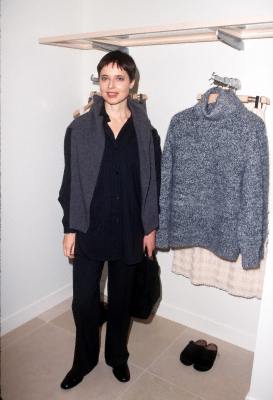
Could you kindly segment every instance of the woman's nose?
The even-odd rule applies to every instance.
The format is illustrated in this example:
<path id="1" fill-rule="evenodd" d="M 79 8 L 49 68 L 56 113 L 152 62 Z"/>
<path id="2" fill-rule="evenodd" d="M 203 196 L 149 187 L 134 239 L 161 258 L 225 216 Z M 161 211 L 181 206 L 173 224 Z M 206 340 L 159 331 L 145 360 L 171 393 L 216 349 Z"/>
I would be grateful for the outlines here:
<path id="1" fill-rule="evenodd" d="M 109 79 L 108 84 L 108 88 L 113 88 L 114 86 L 114 80 L 113 79 Z"/>

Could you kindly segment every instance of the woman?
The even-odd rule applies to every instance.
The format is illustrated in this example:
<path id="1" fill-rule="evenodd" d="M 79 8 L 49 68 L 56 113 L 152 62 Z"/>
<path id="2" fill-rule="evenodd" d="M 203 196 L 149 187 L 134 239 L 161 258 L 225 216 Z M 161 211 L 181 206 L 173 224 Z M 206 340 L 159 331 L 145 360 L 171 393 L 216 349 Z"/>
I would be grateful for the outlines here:
<path id="1" fill-rule="evenodd" d="M 135 271 L 142 259 L 145 249 L 150 257 L 155 247 L 155 232 L 158 226 L 158 200 L 160 176 L 160 161 L 161 153 L 159 136 L 150 124 L 144 107 L 128 98 L 129 94 L 135 83 L 136 66 L 134 60 L 128 55 L 119 51 L 114 51 L 105 55 L 97 66 L 101 96 L 95 96 L 91 110 L 71 123 L 67 130 L 65 138 L 65 168 L 59 199 L 64 211 L 63 223 L 65 232 L 63 243 L 64 255 L 73 259 L 73 297 L 72 308 L 76 329 L 76 339 L 73 366 L 60 385 L 64 389 L 70 389 L 82 381 L 83 377 L 95 367 L 99 359 L 100 281 L 104 261 L 108 261 L 108 316 L 105 347 L 105 362 L 112 367 L 114 376 L 121 382 L 129 381 L 130 374 L 127 362 L 129 355 L 127 348 L 127 340 L 130 321 L 130 307 Z"/>

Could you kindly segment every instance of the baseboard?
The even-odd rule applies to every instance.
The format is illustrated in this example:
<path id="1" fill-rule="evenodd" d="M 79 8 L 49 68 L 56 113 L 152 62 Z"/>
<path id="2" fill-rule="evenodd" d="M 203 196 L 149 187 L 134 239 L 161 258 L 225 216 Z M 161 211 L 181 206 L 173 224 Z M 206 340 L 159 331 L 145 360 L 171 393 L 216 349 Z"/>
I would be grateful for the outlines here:
<path id="1" fill-rule="evenodd" d="M 72 286 L 73 285 L 69 284 L 56 291 L 44 297 L 11 315 L 6 318 L 1 319 L 1 335 L 3 335 L 36 317 L 40 314 L 57 305 L 68 298 L 72 296 Z"/>
<path id="2" fill-rule="evenodd" d="M 216 321 L 205 318 L 200 315 L 192 313 L 186 310 L 167 303 L 161 302 L 159 307 L 157 311 L 157 315 L 161 316 L 196 330 L 198 330 L 207 334 L 218 338 L 221 340 L 226 341 L 250 351 L 254 351 L 255 347 L 256 337 L 255 335 L 251 335 L 246 332 L 234 329 L 234 328 L 228 325 L 222 324 Z"/>

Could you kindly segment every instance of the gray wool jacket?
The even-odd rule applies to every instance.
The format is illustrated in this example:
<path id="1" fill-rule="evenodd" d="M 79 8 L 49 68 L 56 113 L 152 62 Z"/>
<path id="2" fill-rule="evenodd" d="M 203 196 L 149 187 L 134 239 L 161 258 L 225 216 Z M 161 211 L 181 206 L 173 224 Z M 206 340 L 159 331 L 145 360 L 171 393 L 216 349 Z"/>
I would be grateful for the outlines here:
<path id="1" fill-rule="evenodd" d="M 234 93 L 214 86 L 206 92 L 200 103 L 175 115 L 171 120 L 164 147 L 162 159 L 159 229 L 157 233 L 157 247 L 162 249 L 198 246 L 206 248 L 225 259 L 235 261 L 241 252 L 242 258 L 242 266 L 246 269 L 258 267 L 263 254 L 264 243 L 267 235 L 268 185 L 268 147 L 264 124 L 261 118 L 247 110 Z M 211 93 L 219 93 L 216 103 L 208 104 L 208 98 Z"/>
<path id="2" fill-rule="evenodd" d="M 65 137 L 65 166 L 62 184 L 59 193 L 58 199 L 63 208 L 64 214 L 63 223 L 66 232 L 80 231 L 85 233 L 88 229 L 90 221 L 90 207 L 102 160 L 105 144 L 105 135 L 103 125 L 103 117 L 100 113 L 103 103 L 103 98 L 99 96 L 94 96 L 94 103 L 90 111 L 72 122 L 67 129 Z M 131 111 L 137 138 L 139 154 L 141 195 L 142 199 L 141 214 L 144 233 L 147 234 L 153 230 L 158 228 L 158 197 L 156 177 L 154 148 L 152 127 L 148 118 L 145 110 L 142 105 L 128 99 L 128 105 Z"/>

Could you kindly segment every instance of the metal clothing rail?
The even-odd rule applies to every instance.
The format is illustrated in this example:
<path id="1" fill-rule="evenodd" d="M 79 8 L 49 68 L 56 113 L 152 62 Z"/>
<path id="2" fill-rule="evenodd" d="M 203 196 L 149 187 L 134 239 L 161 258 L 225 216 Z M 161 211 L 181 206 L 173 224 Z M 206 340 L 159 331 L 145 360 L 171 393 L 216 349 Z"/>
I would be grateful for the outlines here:
<path id="1" fill-rule="evenodd" d="M 220 41 L 239 50 L 243 50 L 244 46 L 244 39 L 273 38 L 273 16 L 266 17 L 246 17 L 229 20 L 215 21 L 207 23 L 203 22 L 197 23 L 180 23 L 172 25 L 134 28 L 106 31 L 84 33 L 50 37 L 43 37 L 38 40 L 40 44 L 50 45 L 84 50 L 97 49 L 107 51 L 118 49 L 128 52 L 128 47 L 137 46 L 146 46 L 167 44 L 188 43 L 203 42 Z"/>

